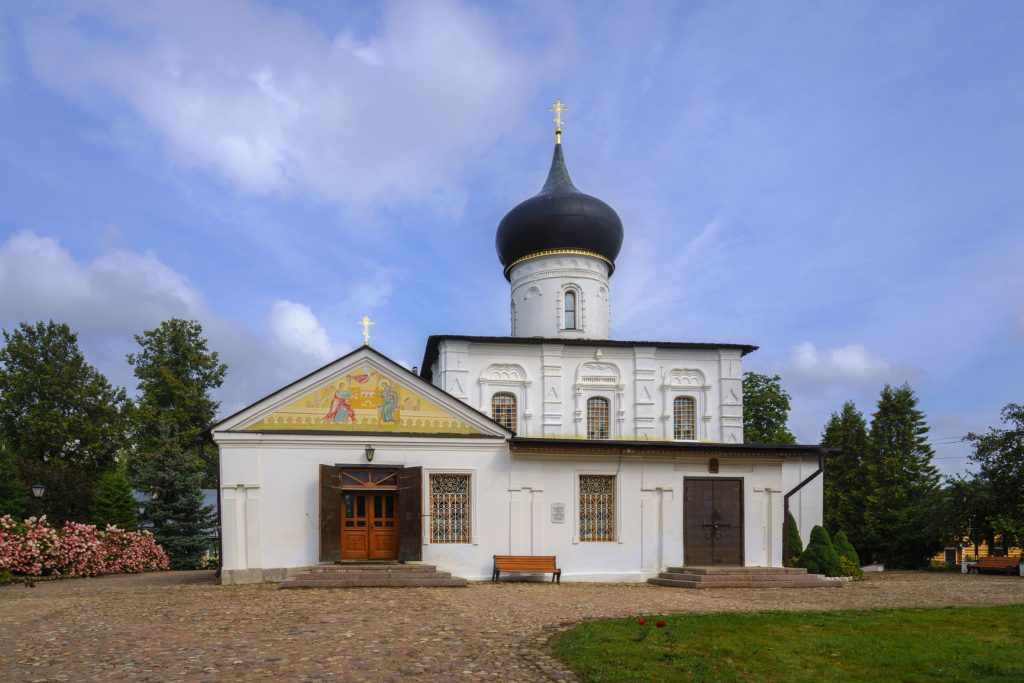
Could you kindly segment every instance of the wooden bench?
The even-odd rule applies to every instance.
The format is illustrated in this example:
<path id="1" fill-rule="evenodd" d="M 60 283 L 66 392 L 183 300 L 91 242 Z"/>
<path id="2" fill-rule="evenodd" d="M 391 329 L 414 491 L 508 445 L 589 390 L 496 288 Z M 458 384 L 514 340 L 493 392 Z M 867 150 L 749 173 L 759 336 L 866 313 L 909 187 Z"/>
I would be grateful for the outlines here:
<path id="1" fill-rule="evenodd" d="M 982 571 L 994 571 L 1005 572 L 1008 576 L 1019 572 L 1018 568 L 1021 562 L 1021 557 L 999 557 L 990 556 L 979 559 L 976 563 L 967 565 L 970 573 L 977 574 Z"/>
<path id="2" fill-rule="evenodd" d="M 560 582 L 561 570 L 556 567 L 556 556 L 502 556 L 494 555 L 494 563 L 492 581 L 498 581 L 501 572 L 514 573 L 552 573 L 552 582 Z"/>

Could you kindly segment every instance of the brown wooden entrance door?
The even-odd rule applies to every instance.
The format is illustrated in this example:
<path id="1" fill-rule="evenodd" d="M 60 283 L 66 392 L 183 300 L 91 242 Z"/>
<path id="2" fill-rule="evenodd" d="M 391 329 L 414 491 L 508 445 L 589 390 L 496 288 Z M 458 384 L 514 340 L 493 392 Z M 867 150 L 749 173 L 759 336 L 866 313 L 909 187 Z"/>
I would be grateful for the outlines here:
<path id="1" fill-rule="evenodd" d="M 342 496 L 341 525 L 341 560 L 391 560 L 397 558 L 398 544 L 398 529 L 396 511 L 396 494 L 392 492 L 344 492 Z"/>
<path id="2" fill-rule="evenodd" d="M 743 518 L 742 479 L 715 478 L 711 479 L 687 478 L 684 483 L 684 563 L 688 566 L 743 565 Z"/>

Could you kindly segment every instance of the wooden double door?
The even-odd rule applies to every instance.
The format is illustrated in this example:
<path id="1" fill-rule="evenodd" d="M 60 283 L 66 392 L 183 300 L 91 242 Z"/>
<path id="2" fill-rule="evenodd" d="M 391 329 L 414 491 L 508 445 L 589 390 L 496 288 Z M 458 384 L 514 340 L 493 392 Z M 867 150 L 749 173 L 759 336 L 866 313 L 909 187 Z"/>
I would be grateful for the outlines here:
<path id="1" fill-rule="evenodd" d="M 688 566 L 743 565 L 743 480 L 726 478 L 688 478 L 684 481 L 684 563 Z"/>
<path id="2" fill-rule="evenodd" d="M 397 493 L 393 491 L 367 492 L 360 491 L 346 491 L 342 493 L 341 532 L 340 544 L 342 560 L 393 560 L 398 558 L 398 534 Z"/>

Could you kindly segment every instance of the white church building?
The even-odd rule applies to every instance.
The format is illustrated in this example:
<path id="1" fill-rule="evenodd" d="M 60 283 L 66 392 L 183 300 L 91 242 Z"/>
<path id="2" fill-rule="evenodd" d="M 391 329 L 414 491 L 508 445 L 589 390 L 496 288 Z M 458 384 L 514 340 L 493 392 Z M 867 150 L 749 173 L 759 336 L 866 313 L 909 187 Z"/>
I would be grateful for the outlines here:
<path id="1" fill-rule="evenodd" d="M 406 370 L 367 344 L 216 424 L 207 434 L 219 449 L 223 583 L 278 581 L 291 569 L 326 563 L 424 562 L 470 580 L 490 579 L 494 555 L 555 555 L 564 580 L 644 581 L 670 566 L 783 566 L 783 508 L 792 510 L 804 539 L 822 519 L 821 447 L 743 444 L 742 359 L 758 347 L 743 344 L 612 340 L 610 282 L 623 238 L 623 225 L 611 206 L 576 189 L 567 172 L 558 128 L 553 160 L 543 189 L 508 212 L 497 229 L 496 248 L 510 287 L 511 336 L 430 336 L 418 375 Z"/>

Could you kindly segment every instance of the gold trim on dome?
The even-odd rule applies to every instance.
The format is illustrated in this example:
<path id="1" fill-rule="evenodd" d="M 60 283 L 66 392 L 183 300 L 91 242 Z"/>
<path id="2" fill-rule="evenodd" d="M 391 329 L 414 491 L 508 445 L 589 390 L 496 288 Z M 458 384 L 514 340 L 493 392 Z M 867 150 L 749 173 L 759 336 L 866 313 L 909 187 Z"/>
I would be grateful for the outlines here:
<path id="1" fill-rule="evenodd" d="M 504 269 L 506 275 L 510 272 L 512 268 L 521 263 L 528 260 L 544 256 L 557 255 L 573 255 L 593 257 L 601 260 L 605 262 L 613 269 L 614 265 L 610 259 L 592 251 L 572 249 L 552 249 L 532 253 L 521 257 L 515 260 Z"/>

